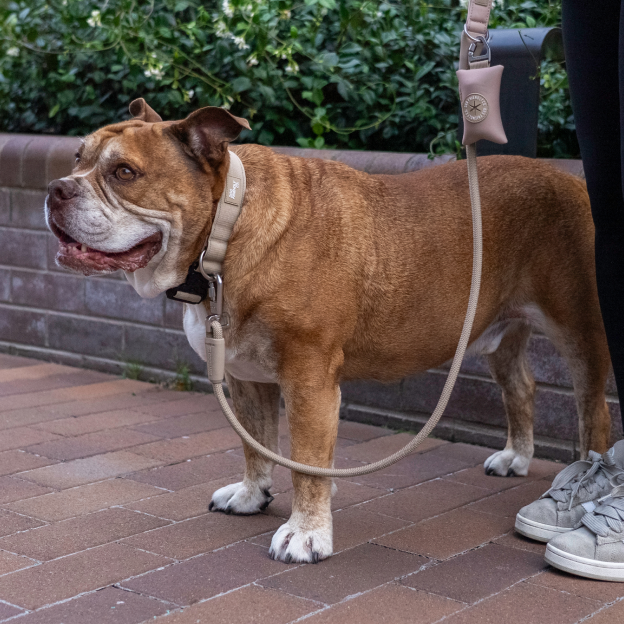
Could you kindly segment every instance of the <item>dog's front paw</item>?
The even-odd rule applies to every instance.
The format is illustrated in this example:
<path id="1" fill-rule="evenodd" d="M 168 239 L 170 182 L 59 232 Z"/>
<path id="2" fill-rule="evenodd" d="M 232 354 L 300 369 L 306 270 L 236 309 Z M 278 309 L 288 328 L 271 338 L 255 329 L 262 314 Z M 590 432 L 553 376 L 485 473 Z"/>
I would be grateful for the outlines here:
<path id="1" fill-rule="evenodd" d="M 311 529 L 306 530 L 300 527 L 291 518 L 288 522 L 280 527 L 274 535 L 269 552 L 271 558 L 288 563 L 316 563 L 330 556 L 333 550 L 331 521 L 327 528 Z"/>
<path id="2" fill-rule="evenodd" d="M 507 476 L 527 476 L 531 457 L 526 457 L 511 449 L 505 449 L 490 456 L 484 463 L 484 467 L 486 475 Z"/>
<path id="3" fill-rule="evenodd" d="M 265 510 L 273 499 L 269 492 L 268 488 L 263 489 L 256 484 L 252 483 L 239 482 L 221 488 L 215 492 L 209 505 L 209 511 L 220 511 L 240 515 L 250 515 Z"/>

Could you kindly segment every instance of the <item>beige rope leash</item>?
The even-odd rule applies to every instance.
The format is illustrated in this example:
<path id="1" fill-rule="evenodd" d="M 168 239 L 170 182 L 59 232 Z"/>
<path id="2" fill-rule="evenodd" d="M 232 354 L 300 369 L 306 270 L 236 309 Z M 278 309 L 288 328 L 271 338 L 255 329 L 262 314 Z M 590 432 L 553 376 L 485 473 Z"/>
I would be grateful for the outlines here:
<path id="1" fill-rule="evenodd" d="M 487 44 L 487 26 L 492 0 L 470 0 L 467 27 L 462 35 L 462 49 L 458 74 L 465 125 L 464 143 L 466 147 L 468 175 L 473 225 L 473 263 L 471 285 L 467 311 L 459 341 L 450 370 L 437 405 L 427 423 L 409 444 L 387 458 L 361 467 L 346 469 L 334 469 L 311 466 L 290 460 L 266 448 L 254 439 L 239 422 L 228 404 L 222 385 L 225 369 L 225 342 L 223 337 L 222 312 L 222 283 L 220 273 L 221 262 L 226 253 L 223 248 L 222 257 L 217 259 L 216 269 L 212 275 L 202 272 L 204 276 L 217 286 L 216 296 L 211 297 L 211 314 L 206 320 L 206 347 L 208 376 L 213 386 L 213 391 L 227 420 L 244 442 L 266 459 L 293 471 L 317 477 L 351 477 L 365 475 L 390 466 L 413 452 L 427 438 L 442 416 L 452 393 L 470 338 L 477 309 L 481 281 L 483 249 L 481 207 L 476 156 L 476 141 L 483 137 L 500 143 L 506 141 L 500 120 L 498 104 L 497 79 L 499 87 L 501 68 L 495 73 L 489 66 L 489 48 Z M 461 86 L 469 85 L 469 94 L 464 99 Z M 203 253 L 200 262 L 200 270 L 209 260 Z M 489 120 L 479 128 L 475 125 L 484 121 L 489 115 Z M 242 196 L 237 204 L 240 211 Z M 471 110 L 471 117 L 466 115 L 467 110 Z M 470 72 L 470 81 L 465 80 Z"/>

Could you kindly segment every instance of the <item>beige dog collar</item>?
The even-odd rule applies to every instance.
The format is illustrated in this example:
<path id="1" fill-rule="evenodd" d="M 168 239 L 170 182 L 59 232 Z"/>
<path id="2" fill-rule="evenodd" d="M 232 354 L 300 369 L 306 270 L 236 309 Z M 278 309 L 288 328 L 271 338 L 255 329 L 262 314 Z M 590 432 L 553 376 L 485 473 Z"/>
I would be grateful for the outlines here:
<path id="1" fill-rule="evenodd" d="M 244 167 L 239 157 L 229 150 L 230 162 L 226 179 L 226 185 L 218 203 L 211 231 L 198 261 L 191 266 L 184 283 L 166 291 L 167 297 L 174 300 L 195 305 L 199 304 L 208 296 L 210 303 L 211 319 L 220 320 L 222 315 L 222 283 L 221 274 L 228 243 L 241 210 L 246 188 L 246 179 Z M 227 319 L 222 324 L 227 327 Z"/>
<path id="2" fill-rule="evenodd" d="M 222 265 L 226 252 L 228 243 L 233 229 L 241 210 L 246 188 L 246 179 L 244 167 L 239 157 L 229 150 L 230 163 L 227 175 L 225 188 L 219 201 L 211 231 L 199 261 L 199 270 L 206 279 L 211 280 L 210 276 L 222 273 Z"/>

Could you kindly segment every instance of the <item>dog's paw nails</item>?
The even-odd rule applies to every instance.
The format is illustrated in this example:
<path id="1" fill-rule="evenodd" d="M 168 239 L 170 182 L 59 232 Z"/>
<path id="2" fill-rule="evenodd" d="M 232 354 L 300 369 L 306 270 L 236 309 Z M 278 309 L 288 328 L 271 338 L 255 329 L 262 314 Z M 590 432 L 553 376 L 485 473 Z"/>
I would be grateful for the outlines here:
<path id="1" fill-rule="evenodd" d="M 332 555 L 332 539 L 331 524 L 327 529 L 307 530 L 300 529 L 287 523 L 281 526 L 273 537 L 269 553 L 272 559 L 278 560 L 288 563 L 316 563 Z"/>
<path id="2" fill-rule="evenodd" d="M 254 484 L 247 484 L 243 482 L 239 482 L 221 488 L 214 493 L 212 499 L 208 507 L 209 511 L 221 511 L 227 514 L 244 515 L 248 515 L 257 513 L 267 508 L 273 498 L 269 493 L 267 488 L 262 489 L 258 486 Z"/>
<path id="3" fill-rule="evenodd" d="M 484 462 L 485 474 L 506 477 L 516 477 L 527 476 L 530 462 L 530 458 L 520 454 L 511 449 L 506 449 L 493 454 Z"/>
<path id="4" fill-rule="evenodd" d="M 261 505 L 260 510 L 263 511 L 265 510 L 274 499 L 274 497 L 270 495 L 268 495 L 268 497 L 266 501 Z"/>

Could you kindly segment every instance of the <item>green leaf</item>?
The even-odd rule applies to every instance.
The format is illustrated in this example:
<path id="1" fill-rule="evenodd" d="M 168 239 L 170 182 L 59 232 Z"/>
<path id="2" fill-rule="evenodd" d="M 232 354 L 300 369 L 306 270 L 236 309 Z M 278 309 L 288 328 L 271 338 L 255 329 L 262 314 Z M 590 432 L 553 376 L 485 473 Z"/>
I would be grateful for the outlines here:
<path id="1" fill-rule="evenodd" d="M 251 89 L 252 85 L 251 80 L 244 76 L 242 76 L 235 79 L 231 84 L 232 89 L 236 92 L 242 92 Z"/>

